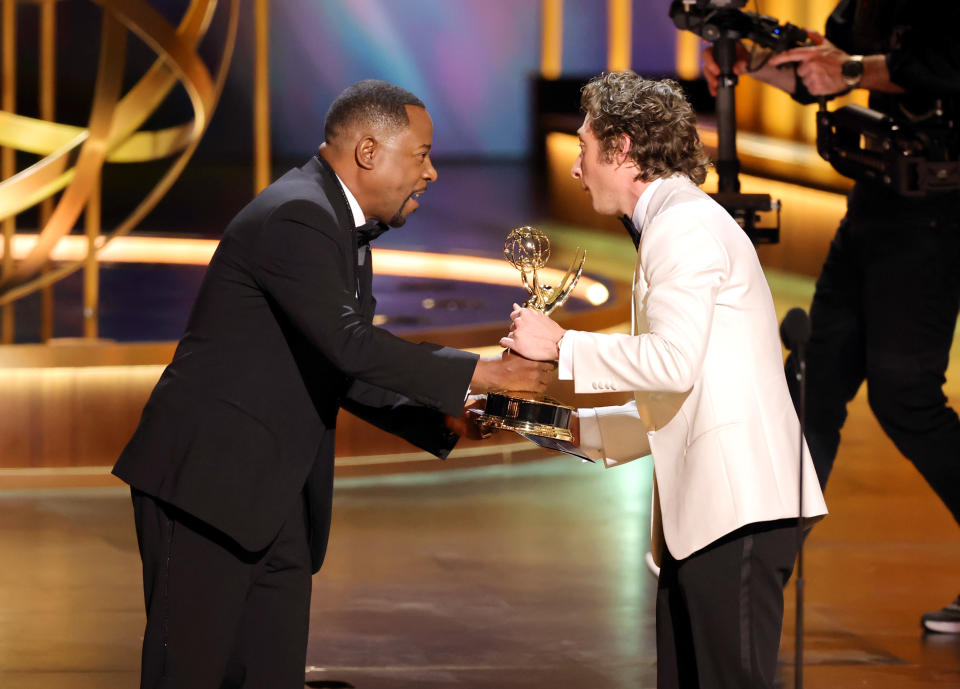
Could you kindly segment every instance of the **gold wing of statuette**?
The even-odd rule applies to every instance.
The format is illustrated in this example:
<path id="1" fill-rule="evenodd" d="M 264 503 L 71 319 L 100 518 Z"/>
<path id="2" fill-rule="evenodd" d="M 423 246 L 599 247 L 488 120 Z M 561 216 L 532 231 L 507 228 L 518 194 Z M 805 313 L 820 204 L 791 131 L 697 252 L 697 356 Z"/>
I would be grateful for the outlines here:
<path id="1" fill-rule="evenodd" d="M 553 293 L 550 298 L 544 305 L 543 312 L 548 315 L 556 308 L 562 306 L 574 289 L 582 273 L 585 260 L 586 252 L 582 248 L 578 247 L 573 261 L 558 285 L 553 289 Z"/>

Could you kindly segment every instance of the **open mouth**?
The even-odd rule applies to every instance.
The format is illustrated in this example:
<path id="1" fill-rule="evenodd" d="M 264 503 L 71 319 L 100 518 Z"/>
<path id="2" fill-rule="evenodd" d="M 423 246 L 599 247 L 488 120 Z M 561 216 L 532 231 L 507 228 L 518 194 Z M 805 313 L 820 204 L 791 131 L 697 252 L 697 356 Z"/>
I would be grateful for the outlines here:
<path id="1" fill-rule="evenodd" d="M 405 205 L 411 201 L 414 203 L 414 207 L 409 210 L 412 210 L 419 207 L 419 200 L 421 196 L 425 193 L 426 189 L 422 189 L 416 190 L 412 193 L 411 193 L 404 205 Z"/>
<path id="2" fill-rule="evenodd" d="M 425 188 L 416 190 L 409 195 L 399 210 L 396 217 L 399 218 L 403 217 L 419 208 L 419 199 L 426 190 Z"/>

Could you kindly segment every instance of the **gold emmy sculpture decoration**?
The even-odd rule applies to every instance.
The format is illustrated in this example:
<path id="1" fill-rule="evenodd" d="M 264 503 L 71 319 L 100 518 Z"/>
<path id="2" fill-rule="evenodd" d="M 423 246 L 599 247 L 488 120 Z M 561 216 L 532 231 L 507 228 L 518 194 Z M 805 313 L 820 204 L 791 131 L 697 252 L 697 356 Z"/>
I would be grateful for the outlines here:
<path id="1" fill-rule="evenodd" d="M 548 314 L 563 304 L 572 292 L 583 271 L 586 251 L 578 247 L 573 261 L 558 285 L 552 286 L 540 282 L 538 271 L 545 267 L 550 255 L 550 241 L 543 232 L 533 227 L 524 226 L 512 230 L 507 236 L 504 247 L 504 255 L 507 262 L 521 273 L 522 283 L 530 296 L 522 306 Z M 486 409 L 477 422 L 483 427 L 506 430 L 569 442 L 573 439 L 570 428 L 573 409 L 551 398 L 528 393 L 498 391 L 487 394 Z"/>
<path id="2" fill-rule="evenodd" d="M 217 9 L 218 0 L 191 0 L 176 26 L 145 0 L 92 0 L 102 11 L 99 59 L 88 127 L 79 127 L 52 121 L 54 30 L 53 14 L 57 0 L 39 0 L 43 14 L 41 38 L 41 74 L 41 91 L 49 94 L 49 105 L 39 118 L 16 115 L 13 95 L 9 94 L 9 84 L 15 84 L 16 65 L 15 56 L 3 60 L 4 95 L 0 117 L 0 145 L 5 157 L 0 185 L 0 220 L 3 224 L 3 259 L 0 268 L 0 307 L 7 311 L 13 301 L 48 286 L 96 260 L 95 255 L 114 238 L 129 233 L 169 190 L 193 154 L 212 116 L 224 84 L 235 44 L 240 1 L 227 0 L 225 36 L 214 75 L 197 52 Z M 172 164 L 129 215 L 109 232 L 99 232 L 101 171 L 105 163 L 134 163 L 161 159 L 177 155 Z M 139 129 L 179 83 L 193 107 L 193 120 L 171 127 L 153 130 Z M 73 230 L 82 212 L 85 216 L 89 246 L 88 259 L 49 267 L 51 252 L 59 240 Z M 134 85 L 123 93 L 127 40 L 131 33 L 156 52 L 158 58 Z M 41 206 L 39 236 L 24 259 L 15 262 L 12 253 L 16 215 L 36 205 Z M 11 45 L 16 36 L 16 0 L 3 0 L 3 45 Z M 14 170 L 14 150 L 38 155 L 42 158 L 23 170 Z M 85 304 L 85 313 L 96 305 Z"/>

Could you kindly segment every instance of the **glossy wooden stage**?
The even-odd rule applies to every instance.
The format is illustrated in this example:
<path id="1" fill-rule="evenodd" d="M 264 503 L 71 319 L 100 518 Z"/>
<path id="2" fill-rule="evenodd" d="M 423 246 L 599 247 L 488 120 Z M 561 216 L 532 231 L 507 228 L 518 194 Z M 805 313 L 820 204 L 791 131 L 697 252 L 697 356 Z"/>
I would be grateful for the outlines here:
<path id="1" fill-rule="evenodd" d="M 315 580 L 306 680 L 308 686 L 396 689 L 463 687 L 467 689 L 631 689 L 654 686 L 653 596 L 656 581 L 642 563 L 648 544 L 650 466 L 642 462 L 607 471 L 562 457 L 535 462 L 403 475 L 344 478 L 337 483 L 331 546 L 326 564 Z M 862 394 L 854 402 L 827 497 L 832 513 L 806 541 L 806 688 L 914 689 L 960 687 L 960 637 L 922 635 L 919 613 L 945 605 L 959 593 L 960 533 L 947 511 L 879 429 Z M 131 689 L 137 686 L 138 651 L 144 618 L 137 552 L 128 495 L 122 488 L 31 489 L 0 490 L 0 686 L 4 689 Z M 793 586 L 787 592 L 780 686 L 792 686 Z M 808 299 L 809 283 L 782 280 L 777 291 L 779 312 Z M 960 401 L 960 346 L 955 346 L 946 390 L 954 406 Z"/>
<path id="2" fill-rule="evenodd" d="M 315 579 L 307 673 L 308 686 L 366 689 L 421 689 L 425 687 L 477 689 L 631 689 L 654 686 L 653 595 L 656 582 L 642 562 L 648 545 L 649 465 L 638 464 L 607 471 L 564 458 L 524 464 L 338 481 L 331 544 L 326 565 Z M 960 687 L 960 637 L 921 635 L 919 612 L 944 605 L 956 595 L 960 539 L 950 515 L 880 432 L 862 395 L 854 404 L 828 496 L 832 514 L 807 541 L 806 684 L 809 689 L 860 687 L 908 689 Z M 138 650 L 144 615 L 129 498 L 122 489 L 0 491 L 0 686 L 4 689 L 132 689 L 137 686 Z M 780 677 L 783 686 L 792 686 L 793 590 L 789 588 Z M 950 396 L 958 399 L 955 373 Z"/>

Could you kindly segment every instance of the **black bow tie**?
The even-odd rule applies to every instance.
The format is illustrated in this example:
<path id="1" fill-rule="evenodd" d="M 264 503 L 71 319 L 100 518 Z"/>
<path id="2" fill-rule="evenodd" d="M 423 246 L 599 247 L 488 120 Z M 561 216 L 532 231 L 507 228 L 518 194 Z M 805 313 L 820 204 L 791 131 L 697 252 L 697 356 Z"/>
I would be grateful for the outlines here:
<path id="1" fill-rule="evenodd" d="M 358 240 L 358 246 L 365 246 L 385 232 L 389 230 L 388 226 L 381 222 L 376 220 L 371 220 L 356 228 Z"/>
<path id="2" fill-rule="evenodd" d="M 632 219 L 627 215 L 621 215 L 619 218 L 629 234 L 634 244 L 635 248 L 639 248 L 641 234 L 632 221 Z"/>

